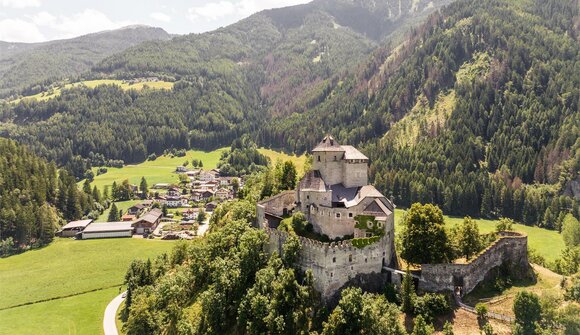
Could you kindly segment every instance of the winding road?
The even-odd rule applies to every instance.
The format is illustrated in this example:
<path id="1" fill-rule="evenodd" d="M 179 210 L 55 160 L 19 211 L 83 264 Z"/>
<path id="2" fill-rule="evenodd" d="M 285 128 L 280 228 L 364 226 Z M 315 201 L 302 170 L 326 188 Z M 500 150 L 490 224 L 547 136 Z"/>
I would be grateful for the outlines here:
<path id="1" fill-rule="evenodd" d="M 118 332 L 116 324 L 116 319 L 117 311 L 119 307 L 125 298 L 123 296 L 126 292 L 126 290 L 113 299 L 107 306 L 105 312 L 103 321 L 104 333 L 106 335 L 118 335 Z"/>

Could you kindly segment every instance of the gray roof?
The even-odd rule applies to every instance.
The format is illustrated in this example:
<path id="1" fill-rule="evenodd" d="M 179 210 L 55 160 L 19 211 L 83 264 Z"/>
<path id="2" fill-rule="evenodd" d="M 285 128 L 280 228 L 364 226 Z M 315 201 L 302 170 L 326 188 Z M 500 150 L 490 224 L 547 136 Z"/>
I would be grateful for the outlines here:
<path id="1" fill-rule="evenodd" d="M 154 208 L 141 217 L 138 221 L 145 221 L 149 223 L 154 223 L 161 217 L 162 213 L 162 211 L 158 208 Z"/>
<path id="2" fill-rule="evenodd" d="M 360 187 L 355 187 L 347 188 L 342 184 L 334 184 L 336 185 L 331 185 L 330 188 L 332 191 L 332 202 L 347 202 L 353 200 L 356 196 L 358 192 L 359 188 Z"/>
<path id="3" fill-rule="evenodd" d="M 69 222 L 69 223 L 62 227 L 62 230 L 67 229 L 71 229 L 75 228 L 84 227 L 88 226 L 93 220 L 92 219 L 88 219 L 86 220 L 81 220 Z"/>
<path id="4" fill-rule="evenodd" d="M 116 231 L 125 231 L 133 229 L 132 224 L 134 222 L 125 221 L 127 222 L 121 221 L 123 222 L 109 222 L 97 223 L 93 223 L 87 226 L 83 232 L 84 233 L 109 232 Z"/>
<path id="5" fill-rule="evenodd" d="M 349 145 L 344 145 L 341 147 L 345 150 L 344 159 L 350 160 L 351 159 L 364 160 L 368 160 L 368 157 L 367 157 L 354 147 Z"/>
<path id="6" fill-rule="evenodd" d="M 343 147 L 335 141 L 333 137 L 329 135 L 326 135 L 320 143 L 312 150 L 313 152 L 322 151 L 338 151 L 340 152 L 344 151 Z"/>
<path id="7" fill-rule="evenodd" d="M 310 190 L 319 191 L 323 192 L 326 191 L 326 187 L 324 181 L 321 176 L 319 170 L 313 170 L 306 173 L 304 177 L 301 179 L 299 184 L 300 190 Z"/>

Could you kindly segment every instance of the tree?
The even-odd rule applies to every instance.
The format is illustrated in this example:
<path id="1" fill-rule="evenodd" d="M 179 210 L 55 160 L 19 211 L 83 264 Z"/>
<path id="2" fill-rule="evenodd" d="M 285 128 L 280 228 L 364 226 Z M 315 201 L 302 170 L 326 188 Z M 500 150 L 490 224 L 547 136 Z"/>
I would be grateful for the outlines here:
<path id="1" fill-rule="evenodd" d="M 401 256 L 410 263 L 418 264 L 427 263 L 437 263 L 448 262 L 451 257 L 451 249 L 447 234 L 445 230 L 442 211 L 437 206 L 430 204 L 423 205 L 416 203 L 411 206 L 403 220 L 403 230 L 401 234 L 402 249 Z"/>
<path id="2" fill-rule="evenodd" d="M 181 165 L 184 167 L 187 167 L 189 165 L 189 161 L 185 160 L 187 161 L 183 161 L 185 162 Z"/>
<path id="3" fill-rule="evenodd" d="M 433 326 L 427 324 L 423 317 L 420 315 L 415 318 L 413 331 L 410 335 L 431 335 L 435 332 Z"/>
<path id="4" fill-rule="evenodd" d="M 541 318 L 542 311 L 539 297 L 534 293 L 525 291 L 517 292 L 514 302 L 513 309 L 515 317 L 515 323 L 522 335 L 536 335 L 536 327 Z"/>
<path id="5" fill-rule="evenodd" d="M 483 303 L 477 303 L 475 307 L 476 313 L 479 321 L 484 321 L 487 319 L 488 309 L 487 305 L 486 305 Z"/>
<path id="6" fill-rule="evenodd" d="M 90 195 L 92 191 L 91 192 L 91 188 L 90 181 L 88 179 L 84 179 L 86 180 L 83 183 L 83 188 L 82 188 L 84 193 Z"/>
<path id="7" fill-rule="evenodd" d="M 458 243 L 461 254 L 463 256 L 468 260 L 474 255 L 480 251 L 482 247 L 478 226 L 476 222 L 468 216 L 463 220 L 459 233 L 459 239 Z"/>
<path id="8" fill-rule="evenodd" d="M 231 183 L 234 194 L 237 194 L 240 186 L 239 179 L 237 177 L 233 177 L 235 178 L 232 178 Z"/>
<path id="9" fill-rule="evenodd" d="M 115 202 L 113 202 L 110 209 L 107 220 L 109 222 L 116 222 L 120 221 L 120 217 L 118 208 L 117 207 Z"/>
<path id="10" fill-rule="evenodd" d="M 580 245 L 580 221 L 574 217 L 570 212 L 564 218 L 562 226 L 562 236 L 567 247 L 572 247 Z"/>
<path id="11" fill-rule="evenodd" d="M 398 311 L 395 305 L 387 302 L 383 296 L 369 294 L 367 293 L 363 294 L 361 288 L 347 288 L 342 291 L 340 300 L 337 306 L 328 318 L 328 321 L 323 323 L 323 335 L 371 334 L 384 335 L 401 335 L 405 333 L 398 318 Z"/>
<path id="12" fill-rule="evenodd" d="M 296 181 L 297 175 L 296 168 L 293 162 L 291 161 L 286 161 L 284 164 L 282 169 L 282 173 L 280 183 L 280 189 L 283 190 L 291 190 L 295 188 L 296 186 Z"/>
<path id="13" fill-rule="evenodd" d="M 161 207 L 163 217 L 167 217 L 168 213 L 168 208 L 166 204 L 164 203 Z"/>
<path id="14" fill-rule="evenodd" d="M 500 219 L 496 224 L 496 232 L 507 231 L 511 231 L 513 228 L 513 224 L 515 223 L 512 219 L 508 218 L 500 218 Z"/>
<path id="15" fill-rule="evenodd" d="M 65 218 L 72 220 L 78 219 L 82 216 L 80 202 L 77 188 L 76 184 L 71 184 L 68 189 L 66 201 L 66 207 Z"/>
<path id="16" fill-rule="evenodd" d="M 485 323 L 485 324 L 482 328 L 481 334 L 484 335 L 494 335 L 493 327 L 492 327 L 490 323 Z"/>
<path id="17" fill-rule="evenodd" d="M 403 281 L 401 285 L 401 310 L 404 312 L 409 314 L 413 312 L 413 302 L 415 298 L 416 294 L 415 293 L 415 289 L 413 279 L 408 268 L 407 268 L 406 272 L 403 278 Z"/>
<path id="18" fill-rule="evenodd" d="M 293 267 L 298 259 L 300 252 L 302 248 L 300 241 L 296 235 L 296 234 L 291 233 L 286 240 L 283 245 L 282 258 L 283 262 L 286 267 Z"/>
<path id="19" fill-rule="evenodd" d="M 207 216 L 207 215 L 204 210 L 205 209 L 200 209 L 200 211 L 199 211 L 196 219 L 199 224 L 203 224 Z"/>
<path id="20" fill-rule="evenodd" d="M 139 189 L 143 196 L 146 196 L 148 192 L 148 184 L 145 178 L 146 177 L 142 177 L 140 182 Z"/>

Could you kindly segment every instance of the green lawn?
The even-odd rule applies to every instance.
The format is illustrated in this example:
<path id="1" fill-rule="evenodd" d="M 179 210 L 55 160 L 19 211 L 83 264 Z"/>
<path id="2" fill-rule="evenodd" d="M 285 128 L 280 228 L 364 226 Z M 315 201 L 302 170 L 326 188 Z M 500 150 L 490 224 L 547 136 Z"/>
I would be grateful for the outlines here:
<path id="1" fill-rule="evenodd" d="M 118 288 L 111 288 L 66 298 L 39 303 L 0 311 L 0 335 L 11 335 L 15 334 L 24 335 L 51 334 L 82 334 L 91 335 L 103 333 L 102 323 L 104 311 L 107 305 L 118 293 Z"/>
<path id="2" fill-rule="evenodd" d="M 139 185 L 141 177 L 145 177 L 149 186 L 150 187 L 158 183 L 178 183 L 178 175 L 174 173 L 177 166 L 181 166 L 186 160 L 190 162 L 194 158 L 202 161 L 205 169 L 211 169 L 216 167 L 223 151 L 227 150 L 227 147 L 209 152 L 192 150 L 188 151 L 185 157 L 177 157 L 161 156 L 153 161 L 146 161 L 142 163 L 133 165 L 127 165 L 121 168 L 107 168 L 109 172 L 95 177 L 92 185 L 97 187 L 102 191 L 106 185 L 112 185 L 113 181 L 120 183 L 127 178 L 131 184 Z M 93 169 L 96 175 L 96 168 Z"/>
<path id="3" fill-rule="evenodd" d="M 129 263 L 136 258 L 152 258 L 164 252 L 171 250 L 173 243 L 169 241 L 124 238 L 118 239 L 85 240 L 58 239 L 47 247 L 41 249 L 29 251 L 22 254 L 0 259 L 0 309 L 12 306 L 84 292 L 91 290 L 122 284 Z M 0 324 L 4 323 L 0 317 Z"/>
<path id="4" fill-rule="evenodd" d="M 536 250 L 538 254 L 544 257 L 547 261 L 551 262 L 560 257 L 562 251 L 565 247 L 561 234 L 556 231 L 535 227 L 527 226 L 519 224 L 515 224 L 513 228 L 516 231 L 526 233 L 528 236 L 528 246 Z M 476 219 L 481 233 L 488 233 L 494 231 L 497 220 L 480 219 Z M 396 209 L 395 214 L 395 218 L 396 232 L 400 231 L 401 227 L 401 220 L 406 210 Z M 461 217 L 455 217 L 445 216 L 445 220 L 447 227 L 451 227 L 462 222 L 463 218 Z"/>

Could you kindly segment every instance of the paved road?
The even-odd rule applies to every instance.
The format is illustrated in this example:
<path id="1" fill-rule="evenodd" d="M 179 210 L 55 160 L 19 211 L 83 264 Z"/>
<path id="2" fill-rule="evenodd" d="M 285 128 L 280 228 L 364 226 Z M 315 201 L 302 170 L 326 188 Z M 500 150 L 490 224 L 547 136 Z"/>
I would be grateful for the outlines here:
<path id="1" fill-rule="evenodd" d="M 126 293 L 126 291 L 120 294 L 111 301 L 107 306 L 105 311 L 103 323 L 104 331 L 104 335 L 118 335 L 116 323 L 116 319 L 117 311 L 119 307 L 124 299 L 122 295 Z"/>

